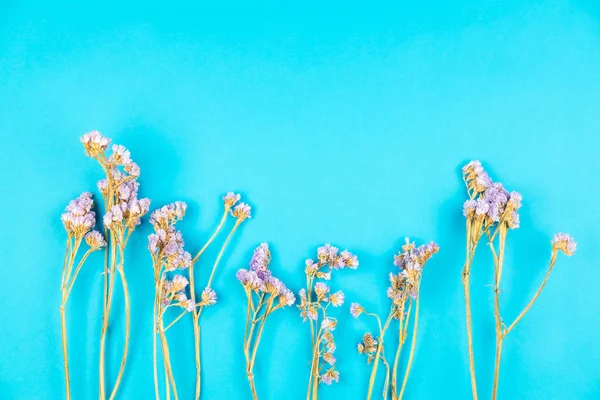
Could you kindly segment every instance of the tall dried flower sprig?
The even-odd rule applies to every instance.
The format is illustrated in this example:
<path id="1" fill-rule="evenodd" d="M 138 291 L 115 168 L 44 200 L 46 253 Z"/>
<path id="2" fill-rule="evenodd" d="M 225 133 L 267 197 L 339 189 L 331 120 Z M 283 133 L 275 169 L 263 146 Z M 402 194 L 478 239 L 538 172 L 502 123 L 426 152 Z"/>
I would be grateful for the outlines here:
<path id="1" fill-rule="evenodd" d="M 195 285 L 195 279 L 194 266 L 199 260 L 201 256 L 219 234 L 227 219 L 230 215 L 235 218 L 235 222 L 224 242 L 213 264 L 209 278 L 202 294 L 203 298 L 208 293 L 213 293 L 211 287 L 217 268 L 230 241 L 236 231 L 243 222 L 251 218 L 251 207 L 244 202 L 240 202 L 241 196 L 232 192 L 228 192 L 223 198 L 224 210 L 220 221 L 214 232 L 204 245 L 193 258 L 189 271 L 190 283 L 190 292 L 192 301 L 196 302 Z M 196 306 L 192 312 L 193 322 L 193 329 L 195 349 L 196 377 L 196 384 L 195 399 L 198 400 L 201 394 L 201 358 L 200 317 L 205 306 L 208 305 L 201 301 Z"/>
<path id="2" fill-rule="evenodd" d="M 332 294 L 329 285 L 317 279 L 329 281 L 333 270 L 348 268 L 355 269 L 359 266 L 357 257 L 346 250 L 339 253 L 339 249 L 329 244 L 318 248 L 317 262 L 311 259 L 306 260 L 305 272 L 307 289 L 301 289 L 299 293 L 302 302 L 298 305 L 302 319 L 310 324 L 311 333 L 312 355 L 310 365 L 310 374 L 307 393 L 307 400 L 318 400 L 318 385 L 322 382 L 329 385 L 334 381 L 339 382 L 339 372 L 335 368 L 336 360 L 334 353 L 336 348 L 333 333 L 337 324 L 337 320 L 327 314 L 329 306 L 338 307 L 344 303 L 344 293 L 340 290 Z"/>
<path id="3" fill-rule="evenodd" d="M 250 269 L 240 269 L 235 276 L 242 284 L 247 296 L 247 310 L 246 325 L 244 337 L 244 352 L 246 360 L 246 371 L 252 393 L 253 399 L 257 400 L 258 398 L 255 386 L 253 370 L 260 341 L 267 317 L 280 308 L 293 305 L 296 299 L 292 291 L 286 287 L 282 281 L 273 276 L 269 268 L 271 254 L 267 243 L 263 243 L 255 249 L 250 264 Z"/>
<path id="4" fill-rule="evenodd" d="M 93 201 L 91 193 L 85 192 L 77 198 L 71 201 L 66 208 L 66 212 L 61 217 L 67 236 L 66 248 L 61 281 L 61 302 L 60 309 L 63 353 L 65 374 L 66 392 L 66 399 L 71 399 L 70 388 L 70 378 L 68 358 L 66 315 L 65 307 L 73 286 L 83 264 L 91 253 L 106 246 L 106 242 L 101 233 L 93 229 L 96 223 L 95 214 L 93 210 Z M 77 257 L 81 244 L 84 239 L 89 248 L 86 251 L 80 258 L 76 264 Z"/>
<path id="5" fill-rule="evenodd" d="M 103 314 L 100 348 L 99 375 L 100 400 L 104 400 L 108 393 L 111 400 L 115 398 L 122 379 L 127 359 L 130 331 L 130 307 L 128 287 L 124 267 L 124 251 L 132 232 L 141 221 L 141 217 L 149 211 L 150 200 L 146 198 L 138 199 L 139 184 L 137 180 L 140 174 L 140 168 L 131 158 L 129 151 L 123 145 L 112 145 L 112 153 L 106 156 L 111 140 L 94 130 L 80 137 L 86 155 L 98 161 L 107 177 L 98 182 L 98 187 L 104 200 L 105 214 L 103 218 L 104 230 L 108 245 L 105 254 L 104 281 Z M 124 300 L 125 335 L 123 352 L 117 377 L 112 390 L 107 391 L 105 373 L 105 353 L 106 341 L 114 293 L 115 279 L 117 272 L 122 283 Z"/>
<path id="6" fill-rule="evenodd" d="M 496 399 L 498 390 L 499 374 L 503 340 L 529 310 L 543 289 L 556 262 L 558 251 L 562 251 L 569 256 L 575 252 L 576 244 L 570 236 L 562 233 L 556 234 L 551 242 L 551 252 L 550 263 L 545 278 L 531 300 L 511 325 L 506 326 L 501 317 L 499 300 L 501 291 L 500 285 L 504 262 L 506 239 L 509 230 L 519 228 L 520 220 L 518 211 L 521 206 L 522 196 L 516 192 L 509 193 L 502 184 L 493 182 L 479 161 L 472 161 L 462 168 L 463 177 L 469 197 L 465 202 L 463 208 L 463 213 L 466 218 L 466 260 L 463 268 L 462 275 L 466 305 L 466 321 L 470 370 L 473 398 L 478 398 L 473 347 L 470 289 L 470 273 L 476 249 L 481 238 L 485 235 L 492 253 L 494 262 L 494 309 L 496 344 L 494 378 L 492 393 L 492 400 Z"/>
<path id="7" fill-rule="evenodd" d="M 383 396 L 386 400 L 391 388 L 392 400 L 402 399 L 409 375 L 415 350 L 419 313 L 419 293 L 423 269 L 425 265 L 434 254 L 438 252 L 439 246 L 434 242 L 416 247 L 415 243 L 406 238 L 406 243 L 399 254 L 394 257 L 394 265 L 400 268 L 401 272 L 395 274 L 390 272 L 390 286 L 387 290 L 387 295 L 391 300 L 390 312 L 384 324 L 377 314 L 367 312 L 359 303 L 352 303 L 350 309 L 352 316 L 356 319 L 363 313 L 376 319 L 378 324 L 379 335 L 376 339 L 371 333 L 365 333 L 363 341 L 357 345 L 358 353 L 367 355 L 367 363 L 373 363 L 369 384 L 367 398 L 371 398 L 380 358 L 386 368 Z M 414 309 L 413 326 L 410 352 L 401 388 L 397 387 L 398 366 L 402 347 L 408 336 L 408 327 L 414 302 Z M 391 367 L 385 356 L 384 347 L 384 338 L 386 332 L 393 320 L 398 321 L 398 342 L 394 362 Z"/>
<path id="8" fill-rule="evenodd" d="M 154 211 L 149 219 L 156 233 L 149 234 L 149 243 L 148 247 L 152 257 L 155 285 L 155 293 L 153 327 L 154 331 L 153 342 L 154 378 L 156 398 L 160 398 L 158 383 L 157 346 L 156 339 L 158 334 L 160 339 L 166 385 L 165 390 L 168 399 L 172 390 L 175 398 L 178 398 L 176 385 L 171 366 L 169 347 L 166 335 L 167 330 L 180 320 L 181 315 L 165 326 L 166 311 L 172 307 L 183 308 L 184 313 L 192 312 L 196 305 L 194 300 L 188 297 L 185 291 L 189 280 L 183 275 L 174 271 L 188 269 L 192 263 L 192 258 L 190 253 L 184 250 L 184 243 L 181 232 L 175 229 L 175 224 L 185 216 L 187 205 L 182 202 L 175 202 Z M 216 303 L 216 294 L 212 293 L 211 299 L 207 299 L 207 305 Z"/>

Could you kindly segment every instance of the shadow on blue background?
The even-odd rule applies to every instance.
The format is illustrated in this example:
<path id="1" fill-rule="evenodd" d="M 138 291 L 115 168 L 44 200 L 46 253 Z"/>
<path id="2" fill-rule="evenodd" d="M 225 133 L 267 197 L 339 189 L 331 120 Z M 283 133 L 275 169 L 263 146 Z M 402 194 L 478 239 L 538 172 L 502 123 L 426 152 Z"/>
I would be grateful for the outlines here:
<path id="1" fill-rule="evenodd" d="M 224 257 L 215 285 L 221 301 L 203 315 L 203 399 L 249 399 L 242 349 L 245 296 L 234 273 L 247 265 L 254 246 L 268 240 L 274 253 L 273 269 L 295 292 L 302 287 L 304 259 L 314 256 L 317 246 L 329 242 L 357 253 L 361 264 L 358 270 L 337 273 L 331 284 L 345 291 L 348 304 L 353 300 L 381 313 L 388 307 L 385 292 L 393 257 L 406 235 L 420 241 L 437 240 L 441 249 L 428 266 L 423 280 L 420 326 L 416 355 L 406 399 L 470 398 L 460 271 L 464 260 L 463 188 L 458 168 L 473 157 L 482 160 L 494 179 L 523 194 L 522 228 L 509 234 L 502 300 L 504 318 L 512 321 L 533 294 L 545 272 L 553 232 L 567 231 L 580 243 L 573 258 L 561 257 L 540 300 L 505 342 L 500 391 L 502 399 L 595 399 L 600 397 L 599 297 L 598 173 L 600 76 L 599 7 L 579 2 L 558 1 L 526 6 L 519 2 L 467 2 L 453 9 L 447 1 L 392 7 L 374 4 L 369 10 L 341 4 L 311 12 L 312 4 L 282 8 L 274 5 L 175 9 L 131 2 L 118 8 L 6 3 L 0 5 L 0 129 L 2 139 L 0 241 L 4 250 L 0 297 L 0 398 L 5 399 L 59 399 L 63 394 L 59 315 L 59 284 L 64 235 L 59 216 L 67 202 L 84 190 L 95 190 L 101 169 L 84 155 L 77 137 L 94 128 L 128 147 L 142 169 L 140 195 L 152 198 L 152 209 L 177 199 L 189 202 L 189 213 L 181 225 L 189 251 L 197 251 L 212 231 L 221 209 L 220 196 L 231 190 L 240 191 L 253 207 L 255 217 L 244 226 Z M 260 399 L 303 398 L 308 377 L 309 332 L 295 309 L 284 310 L 270 318 L 261 344 L 255 373 Z M 97 369 L 101 298 L 101 256 L 96 253 L 79 276 L 68 306 L 73 398 L 95 398 L 98 388 Z M 145 222 L 133 238 L 126 254 L 133 309 L 131 354 L 120 398 L 153 398 L 151 336 L 153 281 L 145 239 L 151 228 Z M 490 255 L 479 252 L 473 271 L 474 323 L 477 370 L 482 399 L 491 391 L 494 346 Z M 350 319 L 347 306 L 339 310 L 338 355 L 341 383 L 322 389 L 321 398 L 363 398 L 370 369 L 354 349 L 365 330 L 375 331 L 371 321 Z M 191 321 L 171 329 L 174 368 L 182 398 L 193 392 L 194 369 Z M 123 328 L 119 321 L 112 328 L 110 376 L 116 375 Z M 201 274 L 208 274 L 217 245 L 205 256 Z"/>

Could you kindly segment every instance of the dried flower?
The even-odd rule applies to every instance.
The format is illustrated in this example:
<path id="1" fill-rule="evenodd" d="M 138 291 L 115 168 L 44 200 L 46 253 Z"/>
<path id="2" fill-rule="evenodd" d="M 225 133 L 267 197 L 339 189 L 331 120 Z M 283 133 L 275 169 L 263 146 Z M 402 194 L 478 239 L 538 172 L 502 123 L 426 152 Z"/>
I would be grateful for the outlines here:
<path id="1" fill-rule="evenodd" d="M 337 321 L 333 320 L 329 318 L 324 318 L 321 324 L 321 329 L 331 331 L 335 330 L 336 324 L 337 326 Z"/>
<path id="2" fill-rule="evenodd" d="M 315 285 L 314 291 L 317 297 L 317 301 L 322 301 L 326 300 L 326 297 L 330 290 L 329 286 L 322 282 L 317 282 Z"/>
<path id="3" fill-rule="evenodd" d="M 333 369 L 333 368 L 331 369 L 330 369 L 320 377 L 322 382 L 328 385 L 331 385 L 333 381 L 338 382 L 339 382 L 339 372 Z"/>
<path id="4" fill-rule="evenodd" d="M 570 235 L 563 233 L 556 233 L 551 241 L 552 247 L 555 251 L 559 250 L 568 256 L 571 256 L 575 253 L 577 244 Z"/>
<path id="5" fill-rule="evenodd" d="M 232 207 L 240 200 L 241 196 L 232 192 L 228 192 L 223 198 L 224 204 L 226 209 L 228 209 Z"/>
<path id="6" fill-rule="evenodd" d="M 340 290 L 335 293 L 331 294 L 329 300 L 332 306 L 337 307 L 343 305 L 345 297 L 343 292 Z"/>
<path id="7" fill-rule="evenodd" d="M 241 222 L 249 218 L 251 218 L 251 207 L 245 203 L 242 202 L 235 206 L 231 211 L 231 215 L 238 219 Z"/>
<path id="8" fill-rule="evenodd" d="M 85 154 L 89 156 L 94 158 L 103 153 L 108 147 L 111 142 L 111 140 L 105 137 L 97 131 L 93 131 L 83 135 L 80 139 L 84 147 Z"/>
<path id="9" fill-rule="evenodd" d="M 352 303 L 350 307 L 350 311 L 351 315 L 355 318 L 359 318 L 357 317 L 362 313 L 366 311 L 364 309 L 360 304 L 356 303 Z"/>
<path id="10" fill-rule="evenodd" d="M 95 223 L 96 223 L 95 214 L 92 210 L 93 206 L 93 201 L 91 193 L 87 192 L 84 192 L 77 198 L 70 202 L 66 208 L 66 213 L 62 214 L 61 219 L 66 230 L 69 235 L 73 235 L 77 238 L 81 238 L 94 227 Z"/>
<path id="11" fill-rule="evenodd" d="M 100 232 L 96 230 L 92 230 L 85 235 L 85 238 L 86 242 L 92 251 L 97 250 L 107 245 L 107 243 L 104 238 Z"/>
<path id="12" fill-rule="evenodd" d="M 215 291 L 211 288 L 208 287 L 203 290 L 201 297 L 203 305 L 212 305 L 216 304 L 217 300 L 217 295 Z"/>

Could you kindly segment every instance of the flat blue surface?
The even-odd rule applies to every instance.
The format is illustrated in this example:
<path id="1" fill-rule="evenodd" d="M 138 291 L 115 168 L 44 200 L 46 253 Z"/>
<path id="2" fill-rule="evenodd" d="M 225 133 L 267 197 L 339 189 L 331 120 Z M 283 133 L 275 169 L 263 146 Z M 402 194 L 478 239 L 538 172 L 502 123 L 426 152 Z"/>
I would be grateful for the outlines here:
<path id="1" fill-rule="evenodd" d="M 420 241 L 437 240 L 441 250 L 428 265 L 422 286 L 420 333 L 406 399 L 470 398 L 461 272 L 464 257 L 464 221 L 461 213 L 465 192 L 458 169 L 469 159 L 481 159 L 494 179 L 523 194 L 522 228 L 509 234 L 502 300 L 504 315 L 511 322 L 533 294 L 545 272 L 553 232 L 570 232 L 580 244 L 575 257 L 561 257 L 538 303 L 505 341 L 500 388 L 501 399 L 600 399 L 599 199 L 600 8 L 592 2 L 465 1 L 458 7 L 447 1 L 406 3 L 401 6 L 339 2 L 323 8 L 320 1 L 281 6 L 272 1 L 224 7 L 139 2 L 70 4 L 5 1 L 0 3 L 0 135 L 2 140 L 0 238 L 2 253 L 0 304 L 0 399 L 59 399 L 64 397 L 59 318 L 59 287 L 65 235 L 59 217 L 66 203 L 84 190 L 95 191 L 101 168 L 85 156 L 77 137 L 94 128 L 128 147 L 142 170 L 140 195 L 152 198 L 153 208 L 175 200 L 188 201 L 190 211 L 181 225 L 189 251 L 197 251 L 214 227 L 221 209 L 220 196 L 230 190 L 240 191 L 254 208 L 254 218 L 245 225 L 227 252 L 214 284 L 221 301 L 203 315 L 203 399 L 249 399 L 242 349 L 245 296 L 234 274 L 239 267 L 246 267 L 255 245 L 268 240 L 274 254 L 272 270 L 296 291 L 303 287 L 303 259 L 314 256 L 317 246 L 328 241 L 358 254 L 360 269 L 335 273 L 332 286 L 345 290 L 348 303 L 338 313 L 338 361 L 341 383 L 321 390 L 321 399 L 364 398 L 370 369 L 354 349 L 365 330 L 376 331 L 372 320 L 352 320 L 347 310 L 350 300 L 382 313 L 388 308 L 385 292 L 393 256 L 407 234 Z M 303 399 L 308 378 L 309 332 L 295 309 L 286 309 L 268 321 L 255 368 L 260 399 Z M 131 353 L 120 399 L 153 399 L 151 337 L 153 282 L 146 238 L 151 229 L 146 221 L 136 232 L 126 253 L 133 314 Z M 100 254 L 95 254 L 79 277 L 68 307 L 73 394 L 75 399 L 96 399 L 102 283 Z M 481 399 L 488 398 L 491 387 L 494 348 L 490 256 L 481 252 L 473 268 L 474 328 Z M 191 398 L 194 373 L 190 320 L 169 332 L 173 347 L 173 363 L 182 399 Z M 114 380 L 123 325 L 112 326 L 110 373 Z M 204 279 L 211 264 L 203 263 Z"/>

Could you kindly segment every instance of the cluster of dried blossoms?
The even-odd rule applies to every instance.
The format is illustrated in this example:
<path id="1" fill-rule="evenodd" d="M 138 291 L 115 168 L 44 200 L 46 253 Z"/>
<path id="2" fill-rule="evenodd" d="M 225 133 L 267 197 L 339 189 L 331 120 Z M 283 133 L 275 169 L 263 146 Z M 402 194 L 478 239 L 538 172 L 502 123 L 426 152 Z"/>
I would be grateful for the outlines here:
<path id="1" fill-rule="evenodd" d="M 253 256 L 250 262 L 250 269 L 241 269 L 237 272 L 236 276 L 243 286 L 248 299 L 246 325 L 244 336 L 244 352 L 246 360 L 246 371 L 252 394 L 254 400 L 258 399 L 255 387 L 253 370 L 258 348 L 265 323 L 268 316 L 273 312 L 281 308 L 293 305 L 296 299 L 292 291 L 287 288 L 283 282 L 272 275 L 269 266 L 272 257 L 266 242 L 255 249 Z"/>
<path id="2" fill-rule="evenodd" d="M 106 246 L 106 241 L 101 233 L 94 229 L 96 222 L 95 213 L 93 210 L 93 204 L 92 193 L 85 192 L 77 198 L 71 201 L 66 208 L 66 212 L 60 216 L 67 234 L 67 238 L 65 256 L 63 266 L 61 285 L 61 303 L 60 308 L 63 352 L 66 387 L 66 398 L 70 400 L 70 375 L 69 371 L 67 337 L 65 307 L 75 281 L 83 264 L 91 253 Z M 83 255 L 76 264 L 77 256 L 81 245 L 84 239 L 88 247 Z"/>
<path id="3" fill-rule="evenodd" d="M 384 325 L 377 314 L 367 312 L 359 303 L 352 303 L 350 309 L 352 316 L 356 318 L 363 313 L 376 319 L 378 324 L 379 335 L 376 339 L 371 333 L 366 333 L 363 337 L 363 341 L 358 344 L 358 353 L 367 355 L 367 363 L 373 363 L 368 390 L 367 399 L 371 398 L 380 358 L 386 368 L 383 396 L 385 400 L 391 390 L 393 400 L 402 399 L 411 367 L 416 343 L 416 336 L 418 327 L 419 305 L 419 293 L 423 268 L 430 258 L 439 251 L 439 246 L 433 242 L 416 247 L 414 243 L 407 238 L 401 252 L 394 257 L 394 265 L 400 268 L 399 274 L 390 273 L 390 286 L 387 291 L 387 295 L 391 300 L 391 307 Z M 408 361 L 401 389 L 397 385 L 398 366 L 402 347 L 407 338 L 408 327 L 413 307 L 413 301 L 415 310 L 413 320 L 412 342 Z M 398 321 L 398 343 L 392 368 L 384 355 L 384 338 L 387 330 L 393 320 Z"/>
<path id="4" fill-rule="evenodd" d="M 166 384 L 165 391 L 168 400 L 172 389 L 174 397 L 178 398 L 176 385 L 172 370 L 166 331 L 188 313 L 192 313 L 195 350 L 196 372 L 196 384 L 195 399 L 199 398 L 201 393 L 200 330 L 199 320 L 204 307 L 214 305 L 217 300 L 217 296 L 211 285 L 218 265 L 231 238 L 241 223 L 250 217 L 251 208 L 245 203 L 238 203 L 240 196 L 229 192 L 224 198 L 224 212 L 218 227 L 194 258 L 184 248 L 184 242 L 181 232 L 175 229 L 175 224 L 185 216 L 187 205 L 182 202 L 176 202 L 162 207 L 152 213 L 150 221 L 156 232 L 149 235 L 149 250 L 152 256 L 155 284 L 154 318 L 153 322 L 154 332 L 153 356 L 154 360 L 154 378 L 156 398 L 160 398 L 158 379 L 157 346 L 156 337 L 160 338 Z M 194 282 L 194 265 L 216 237 L 230 214 L 235 218 L 235 223 L 225 241 L 213 265 L 210 277 L 198 300 Z M 172 307 L 183 309 L 181 313 L 168 324 L 165 324 L 166 312 Z M 174 271 L 188 271 L 187 277 Z M 185 291 L 189 288 L 189 296 Z"/>
<path id="5" fill-rule="evenodd" d="M 337 323 L 336 319 L 327 315 L 328 306 L 339 307 L 344 303 L 344 295 L 342 291 L 331 293 L 330 287 L 324 282 L 320 281 L 316 282 L 317 279 L 330 281 L 332 270 L 348 268 L 356 269 L 359 263 L 357 257 L 345 249 L 342 253 L 334 246 L 327 244 L 318 249 L 317 263 L 311 259 L 306 260 L 305 272 L 307 289 L 301 289 L 299 293 L 302 302 L 298 305 L 302 319 L 310 324 L 311 333 L 312 355 L 310 365 L 310 374 L 307 395 L 307 400 L 318 398 L 318 387 L 321 382 L 329 385 L 334 381 L 339 382 L 339 373 L 335 368 L 336 359 L 334 353 L 336 348 L 333 335 Z"/>
<path id="6" fill-rule="evenodd" d="M 98 161 L 107 177 L 98 182 L 98 187 L 103 197 L 105 212 L 103 219 L 104 233 L 107 239 L 107 249 L 105 254 L 103 315 L 100 348 L 100 396 L 102 400 L 108 397 L 114 400 L 122 378 L 128 353 L 130 326 L 130 307 L 128 287 L 124 267 L 124 252 L 131 234 L 149 209 L 150 200 L 146 198 L 138 199 L 138 194 L 140 169 L 136 163 L 132 161 L 129 150 L 120 145 L 112 145 L 111 153 L 107 154 L 111 140 L 102 136 L 97 130 L 84 135 L 80 138 L 86 155 Z M 125 304 L 124 310 L 125 316 L 125 339 L 122 357 L 117 377 L 112 390 L 106 391 L 105 366 L 105 348 L 117 273 L 121 281 Z"/>
<path id="7" fill-rule="evenodd" d="M 522 197 L 519 193 L 506 191 L 502 184 L 493 182 L 479 161 L 470 161 L 462 170 L 469 197 L 464 204 L 463 213 L 466 218 L 466 259 L 462 274 L 462 278 L 466 303 L 466 319 L 471 381 L 473 398 L 478 399 L 476 381 L 472 334 L 472 326 L 470 292 L 470 273 L 474 255 L 479 242 L 485 234 L 494 259 L 494 308 L 496 343 L 494 378 L 492 394 L 492 399 L 496 399 L 498 388 L 500 364 L 503 340 L 529 310 L 543 289 L 555 264 L 558 252 L 562 251 L 569 256 L 575 253 L 576 244 L 570 236 L 562 233 L 556 234 L 551 242 L 551 253 L 550 264 L 545 277 L 534 296 L 512 324 L 506 326 L 501 318 L 499 297 L 501 292 L 500 284 L 503 268 L 506 238 L 509 229 L 515 229 L 519 227 L 519 216 L 518 211 L 521 206 Z"/>

